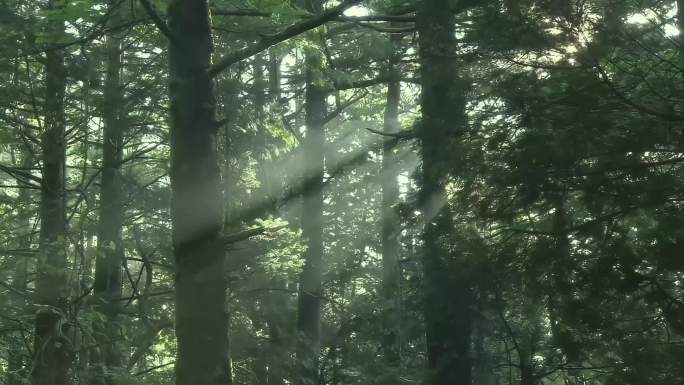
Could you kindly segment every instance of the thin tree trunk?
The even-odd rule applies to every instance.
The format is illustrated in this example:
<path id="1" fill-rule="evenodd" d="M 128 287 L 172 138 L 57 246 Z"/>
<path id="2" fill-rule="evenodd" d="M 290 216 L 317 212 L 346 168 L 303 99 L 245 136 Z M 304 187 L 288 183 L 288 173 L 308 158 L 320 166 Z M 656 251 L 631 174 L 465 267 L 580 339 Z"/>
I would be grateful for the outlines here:
<path id="1" fill-rule="evenodd" d="M 270 348 L 268 356 L 270 361 L 268 368 L 268 385 L 284 385 L 284 373 L 285 363 L 287 359 L 287 348 L 283 339 L 282 332 L 276 317 L 270 317 L 267 322 L 269 333 L 269 346 Z M 288 300 L 283 296 L 279 296 L 284 301 Z"/>
<path id="2" fill-rule="evenodd" d="M 487 331 L 485 327 L 484 320 L 481 320 L 475 324 L 473 329 L 473 372 L 473 382 L 479 385 L 492 385 L 494 377 L 494 369 L 491 364 L 489 359 L 488 350 L 485 345 L 485 334 Z"/>
<path id="3" fill-rule="evenodd" d="M 24 383 L 26 375 L 25 349 L 13 340 L 8 348 L 8 362 L 6 383 L 9 385 L 20 385 Z M 25 188 L 20 191 L 19 200 L 21 207 L 18 214 L 19 224 L 17 229 L 24 234 L 18 241 L 18 249 L 27 251 L 30 247 L 32 238 L 30 201 L 31 203 L 31 189 Z M 23 255 L 15 264 L 13 271 L 12 278 L 13 286 L 21 292 L 25 292 L 27 288 L 28 270 L 28 264 L 29 258 Z M 26 147 L 24 151 L 22 162 L 22 169 L 27 170 L 33 166 L 34 157 L 31 149 Z M 12 293 L 11 300 L 13 307 L 20 309 L 24 308 L 27 304 L 25 296 L 14 293 Z M 17 339 L 23 338 L 22 334 L 18 334 Z"/>
<path id="4" fill-rule="evenodd" d="M 176 385 L 225 385 L 230 383 L 228 360 L 228 327 L 226 307 L 226 281 L 224 267 L 224 250 L 220 238 L 223 222 L 223 197 L 216 145 L 216 132 L 218 125 L 215 116 L 215 101 L 212 81 L 206 72 L 209 67 L 212 47 L 208 2 L 189 0 L 173 0 L 168 9 L 169 27 L 173 37 L 169 47 L 170 70 L 169 81 L 171 124 L 171 161 L 170 172 L 172 196 L 171 207 L 173 247 L 176 264 L 175 284 L 176 328 L 177 346 Z"/>
<path id="5" fill-rule="evenodd" d="M 123 131 L 125 122 L 122 109 L 123 94 L 120 78 L 122 64 L 121 55 L 121 39 L 116 31 L 107 34 L 106 51 L 106 75 L 104 93 L 104 107 L 103 152 L 100 203 L 100 216 L 94 286 L 94 295 L 97 310 L 104 315 L 107 321 L 106 326 L 97 325 L 99 349 L 102 353 L 94 360 L 108 367 L 121 367 L 121 352 L 119 352 L 115 341 L 119 333 L 117 325 L 117 317 L 120 310 L 120 298 L 122 294 L 122 265 L 124 261 L 124 253 L 122 237 L 123 215 L 123 201 L 121 183 L 121 167 L 123 139 Z M 109 24 L 119 25 L 121 17 L 116 2 L 109 2 L 110 13 Z"/>
<path id="6" fill-rule="evenodd" d="M 256 207 L 262 207 L 264 210 L 254 212 L 248 220 L 252 220 L 260 217 L 264 217 L 277 213 L 277 195 L 273 188 L 273 183 L 275 171 L 273 161 L 269 155 L 269 145 L 271 133 L 268 131 L 266 120 L 267 116 L 266 111 L 266 105 L 268 98 L 267 92 L 277 86 L 274 83 L 273 77 L 278 75 L 273 73 L 273 63 L 267 62 L 265 54 L 255 55 L 253 63 L 254 79 L 253 89 L 255 113 L 254 120 L 256 128 L 255 136 L 251 146 L 252 151 L 259 155 L 258 165 L 256 169 L 256 177 L 260 185 L 255 199 L 251 199 L 251 206 Z M 265 78 L 264 68 L 269 68 L 269 79 Z"/>
<path id="7" fill-rule="evenodd" d="M 272 47 L 269 51 L 269 97 L 272 102 L 279 102 L 281 95 L 281 69 L 280 71 L 281 59 L 277 55 L 274 49 Z"/>
<path id="8" fill-rule="evenodd" d="M 680 53 L 680 63 L 684 63 L 684 0 L 677 0 L 677 24 L 679 32 L 678 40 Z"/>
<path id="9" fill-rule="evenodd" d="M 322 87 L 323 81 L 323 57 L 316 49 L 306 49 L 306 85 L 305 106 L 306 134 L 302 144 L 304 152 L 305 177 L 312 177 L 311 182 L 304 190 L 302 206 L 302 235 L 308 247 L 304 255 L 305 263 L 300 277 L 299 288 L 297 329 L 298 333 L 296 352 L 297 376 L 296 383 L 302 385 L 318 385 L 320 338 L 320 298 L 322 294 L 321 281 L 322 277 L 323 235 L 324 220 L 323 215 L 323 194 L 324 154 L 323 149 L 325 144 L 324 121 L 327 108 L 325 91 Z M 322 7 L 320 2 L 308 2 L 307 12 L 319 13 Z"/>
<path id="10" fill-rule="evenodd" d="M 381 240 L 383 268 L 382 294 L 383 298 L 383 326 L 382 347 L 385 360 L 390 367 L 398 367 L 400 362 L 400 332 L 399 323 L 400 295 L 399 291 L 400 287 L 399 252 L 400 219 L 395 206 L 398 202 L 399 194 L 398 180 L 399 160 L 395 153 L 396 146 L 391 141 L 384 141 L 381 176 L 382 180 L 382 234 Z M 384 117 L 384 131 L 390 134 L 399 132 L 400 127 L 398 115 L 401 89 L 399 80 L 394 80 L 387 83 L 386 103 Z M 387 69 L 390 74 L 396 72 L 399 55 L 395 51 L 389 60 Z M 396 35 L 392 42 L 396 51 L 402 36 Z"/>
<path id="11" fill-rule="evenodd" d="M 273 161 L 268 155 L 268 146 L 271 135 L 266 126 L 266 106 L 267 100 L 275 101 L 273 98 L 279 98 L 280 88 L 280 78 L 279 63 L 273 51 L 269 50 L 268 62 L 264 54 L 259 54 L 254 57 L 254 99 L 257 133 L 252 149 L 261 155 L 257 169 L 256 177 L 260 184 L 256 200 L 253 200 L 253 204 L 263 206 L 263 211 L 255 211 L 252 219 L 272 215 L 277 215 L 277 195 L 273 185 L 275 181 L 277 172 Z M 265 317 L 266 324 L 269 334 L 267 345 L 258 353 L 261 358 L 254 363 L 258 365 L 254 371 L 258 376 L 262 376 L 261 383 L 265 385 L 284 385 L 284 364 L 287 360 L 287 348 L 284 344 L 278 318 L 275 314 L 278 310 L 283 308 L 283 302 L 288 300 L 282 293 L 273 292 L 263 300 L 262 307 L 269 310 Z M 285 283 L 279 279 L 272 279 L 269 287 L 280 288 L 285 288 Z M 264 68 L 268 68 L 268 79 L 265 78 Z"/>
<path id="12" fill-rule="evenodd" d="M 234 119 L 237 113 L 241 86 L 240 81 L 242 70 L 237 69 L 230 72 L 228 76 L 223 80 L 221 92 L 224 121 L 223 122 L 223 160 L 224 164 L 223 171 L 223 192 L 225 197 L 235 197 L 239 196 L 238 184 L 240 176 L 240 156 L 244 151 L 244 143 L 235 137 L 236 123 Z M 224 209 L 224 223 L 228 224 L 225 230 L 228 234 L 240 231 L 240 224 L 239 217 L 241 208 L 237 199 L 224 199 L 223 205 Z M 232 383 L 233 371 L 230 332 L 228 338 L 228 370 L 229 382 Z M 233 259 L 228 260 L 226 268 L 228 276 L 239 270 L 239 263 L 233 253 Z M 226 308 L 229 326 L 232 313 L 229 302 Z M 228 281 L 228 294 L 233 289 Z"/>
<path id="13" fill-rule="evenodd" d="M 63 385 L 71 382 L 71 370 L 73 362 L 73 354 L 70 341 L 65 335 L 67 330 L 65 319 L 68 293 L 67 274 L 65 195 L 65 154 L 66 150 L 64 98 L 66 85 L 66 79 L 63 48 L 53 48 L 46 52 L 45 66 L 46 86 L 44 113 L 45 117 L 44 128 L 41 139 L 42 161 L 42 174 L 40 216 L 41 221 L 40 238 L 40 252 L 37 270 L 35 304 L 44 305 L 38 312 L 35 319 L 34 356 L 31 378 L 34 385 Z M 65 33 L 63 22 L 51 21 L 49 25 L 50 35 L 57 38 Z M 47 6 L 51 9 L 57 9 L 56 2 L 51 1 Z"/>
<path id="14" fill-rule="evenodd" d="M 536 380 L 533 368 L 530 361 L 527 352 L 524 350 L 519 351 L 520 358 L 519 362 L 521 379 L 520 380 L 520 385 L 536 385 Z"/>
<path id="15" fill-rule="evenodd" d="M 465 106 L 463 82 L 459 77 L 455 57 L 456 44 L 453 12 L 448 12 L 454 2 L 447 0 L 424 0 L 419 8 L 417 18 L 422 85 L 421 104 L 423 117 L 419 131 L 422 159 L 422 180 L 419 198 L 424 223 L 423 234 L 423 254 L 426 336 L 428 363 L 430 371 L 429 385 L 470 385 L 471 379 L 470 345 L 471 341 L 470 306 L 470 290 L 465 265 L 464 256 L 453 250 L 451 238 L 454 227 L 445 189 L 449 174 L 455 163 L 452 153 L 457 150 L 457 144 L 465 124 Z"/>

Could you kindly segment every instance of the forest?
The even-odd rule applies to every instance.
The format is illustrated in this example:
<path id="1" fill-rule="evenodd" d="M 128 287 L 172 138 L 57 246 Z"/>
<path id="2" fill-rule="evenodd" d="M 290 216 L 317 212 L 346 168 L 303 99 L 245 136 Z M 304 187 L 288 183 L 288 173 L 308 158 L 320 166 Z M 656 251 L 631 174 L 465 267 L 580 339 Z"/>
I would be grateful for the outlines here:
<path id="1" fill-rule="evenodd" d="M 684 0 L 0 0 L 0 385 L 684 385 Z"/>

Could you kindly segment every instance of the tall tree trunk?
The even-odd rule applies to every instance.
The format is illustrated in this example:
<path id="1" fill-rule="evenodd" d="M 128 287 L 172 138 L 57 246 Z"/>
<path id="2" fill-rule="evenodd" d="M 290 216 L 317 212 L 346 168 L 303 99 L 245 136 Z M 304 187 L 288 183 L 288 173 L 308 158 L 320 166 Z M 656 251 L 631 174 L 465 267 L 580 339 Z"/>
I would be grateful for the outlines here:
<path id="1" fill-rule="evenodd" d="M 678 38 L 678 45 L 679 51 L 678 60 L 680 68 L 684 68 L 684 0 L 677 0 L 677 24 L 679 33 Z M 680 115 L 684 115 L 684 104 L 679 102 L 678 110 Z"/>
<path id="2" fill-rule="evenodd" d="M 417 20 L 422 86 L 421 104 L 423 116 L 419 131 L 422 159 L 422 180 L 419 198 L 424 223 L 423 234 L 423 255 L 426 335 L 428 362 L 430 373 L 429 385 L 469 385 L 471 380 L 470 346 L 471 342 L 470 305 L 470 289 L 465 268 L 465 257 L 454 250 L 450 240 L 454 227 L 445 189 L 450 170 L 455 166 L 451 153 L 457 150 L 457 143 L 465 125 L 465 106 L 463 82 L 459 77 L 455 57 L 456 45 L 453 13 L 448 11 L 455 2 L 448 0 L 424 0 L 418 10 Z"/>
<path id="3" fill-rule="evenodd" d="M 34 356 L 31 378 L 34 385 L 61 385 L 70 383 L 73 354 L 70 341 L 65 335 L 66 329 L 65 315 L 68 295 L 66 242 L 67 234 L 65 208 L 65 155 L 66 151 L 64 98 L 66 86 L 64 52 L 62 48 L 51 48 L 46 53 L 45 66 L 46 86 L 44 112 L 45 120 L 41 139 L 42 163 L 42 172 L 40 217 L 41 221 L 40 238 L 40 253 L 38 261 L 35 294 L 35 303 L 43 306 L 38 312 L 35 319 Z M 57 39 L 64 34 L 64 26 L 62 21 L 50 21 L 48 27 L 51 36 Z M 47 4 L 50 9 L 56 9 L 57 1 L 51 1 Z"/>
<path id="4" fill-rule="evenodd" d="M 19 238 L 17 246 L 19 250 L 27 250 L 31 247 L 32 239 L 31 216 L 31 190 L 27 188 L 23 188 L 20 192 L 19 199 L 20 208 L 18 214 L 18 229 L 23 235 Z M 8 359 L 7 376 L 6 381 L 7 385 L 20 385 L 24 383 L 26 375 L 25 365 L 27 364 L 24 358 L 26 353 L 23 345 L 13 340 L 8 348 Z M 23 255 L 15 264 L 12 276 L 13 287 L 22 292 L 25 292 L 27 288 L 28 270 L 28 264 L 29 258 Z M 24 170 L 28 170 L 33 166 L 34 160 L 32 149 L 27 146 L 23 152 L 22 167 Z M 12 293 L 11 300 L 12 306 L 18 309 L 23 309 L 27 304 L 25 296 L 16 293 Z M 23 336 L 19 334 L 16 340 L 23 339 Z"/>
<path id="5" fill-rule="evenodd" d="M 251 201 L 250 206 L 264 208 L 261 210 L 254 210 L 253 215 L 247 220 L 252 220 L 260 217 L 264 217 L 276 213 L 277 209 L 277 195 L 273 188 L 274 171 L 273 161 L 269 155 L 269 145 L 271 134 L 267 127 L 267 121 L 266 105 L 269 96 L 267 92 L 274 87 L 272 63 L 267 61 L 264 53 L 254 55 L 253 65 L 254 81 L 252 92 L 254 96 L 254 104 L 255 112 L 253 120 L 256 128 L 254 139 L 250 144 L 252 151 L 258 155 L 258 164 L 256 170 L 256 178 L 259 183 L 259 187 L 255 197 Z M 264 71 L 265 67 L 269 69 L 269 78 L 266 79 Z"/>
<path id="6" fill-rule="evenodd" d="M 101 353 L 99 357 L 94 357 L 95 361 L 110 367 L 121 366 L 121 353 L 117 349 L 116 339 L 118 334 L 117 317 L 120 310 L 120 298 L 122 294 L 122 265 L 124 261 L 124 253 L 122 237 L 123 215 L 123 202 L 121 180 L 121 167 L 124 126 L 125 122 L 122 109 L 123 94 L 120 78 L 122 64 L 121 55 L 121 39 L 117 32 L 111 32 L 107 35 L 106 50 L 106 75 L 104 93 L 104 107 L 103 152 L 100 203 L 100 216 L 94 286 L 94 295 L 97 310 L 105 316 L 107 326 L 97 325 L 99 349 Z M 115 1 L 111 1 L 109 22 L 112 26 L 120 24 L 120 12 Z"/>
<path id="7" fill-rule="evenodd" d="M 490 362 L 488 349 L 485 345 L 486 341 L 485 336 L 489 331 L 489 325 L 485 325 L 485 320 L 481 320 L 473 325 L 473 382 L 479 385 L 493 385 L 495 376 L 493 368 Z"/>
<path id="8" fill-rule="evenodd" d="M 519 358 L 520 372 L 520 385 L 535 385 L 536 381 L 533 368 L 528 356 L 528 354 L 524 349 L 518 352 L 520 356 Z"/>
<path id="9" fill-rule="evenodd" d="M 271 215 L 277 215 L 277 194 L 274 183 L 277 178 L 274 161 L 269 155 L 269 143 L 271 134 L 267 128 L 267 121 L 266 104 L 269 99 L 272 103 L 275 98 L 279 98 L 280 88 L 280 78 L 279 63 L 273 51 L 269 50 L 268 62 L 264 54 L 259 54 L 254 57 L 253 65 L 254 77 L 254 85 L 253 89 L 256 125 L 257 130 L 255 139 L 251 147 L 260 157 L 256 172 L 256 177 L 260 185 L 252 204 L 264 210 L 255 210 L 250 220 Z M 283 309 L 284 303 L 289 300 L 279 292 L 275 291 L 264 298 L 261 305 L 263 309 L 268 309 L 265 318 L 266 328 L 269 332 L 268 341 L 258 353 L 260 359 L 256 360 L 254 371 L 264 385 L 282 385 L 284 381 L 284 365 L 287 361 L 287 348 L 283 339 L 278 314 Z M 284 280 L 279 279 L 270 279 L 269 287 L 286 289 Z M 268 71 L 268 80 L 264 71 L 265 67 Z"/>
<path id="10" fill-rule="evenodd" d="M 269 96 L 271 102 L 279 102 L 281 95 L 281 69 L 280 71 L 281 59 L 277 55 L 274 48 L 270 48 L 269 53 Z"/>
<path id="11" fill-rule="evenodd" d="M 173 37 L 169 46 L 170 72 L 169 81 L 171 124 L 171 161 L 170 172 L 172 196 L 171 205 L 173 248 L 176 265 L 175 284 L 176 328 L 177 344 L 176 385 L 225 385 L 230 383 L 228 360 L 228 327 L 226 307 L 226 281 L 224 267 L 224 249 L 220 238 L 223 222 L 223 198 L 216 144 L 216 131 L 218 126 L 215 116 L 214 84 L 205 71 L 209 68 L 212 45 L 208 2 L 191 0 L 173 0 L 168 8 L 169 28 Z"/>
<path id="12" fill-rule="evenodd" d="M 381 176 L 382 182 L 382 234 L 381 240 L 383 269 L 382 296 L 384 306 L 383 313 L 383 325 L 382 347 L 385 360 L 390 367 L 398 367 L 400 362 L 400 330 L 399 326 L 400 292 L 400 277 L 399 258 L 400 244 L 399 240 L 400 230 L 400 220 L 395 206 L 398 202 L 399 194 L 399 188 L 397 180 L 399 168 L 399 160 L 395 153 L 396 146 L 390 141 L 384 141 Z M 386 105 L 384 115 L 384 131 L 389 134 L 400 132 L 400 127 L 398 115 L 401 89 L 399 80 L 393 80 L 387 83 Z M 396 51 L 402 35 L 395 35 L 392 42 L 395 51 L 389 59 L 387 71 L 391 74 L 396 73 L 399 56 Z"/>
<path id="13" fill-rule="evenodd" d="M 306 52 L 306 84 L 305 107 L 306 134 L 303 140 L 305 178 L 311 177 L 311 183 L 305 188 L 303 196 L 301 226 L 307 249 L 304 255 L 305 263 L 300 278 L 299 287 L 297 328 L 298 334 L 296 351 L 297 361 L 297 385 L 318 385 L 318 376 L 320 341 L 320 298 L 322 294 L 321 281 L 322 277 L 323 235 L 324 220 L 323 215 L 323 200 L 324 148 L 325 144 L 324 121 L 327 108 L 325 91 L 322 87 L 323 83 L 323 58 L 319 50 L 308 48 Z M 322 11 L 322 2 L 310 0 L 307 4 L 307 11 L 317 14 Z"/>
<path id="14" fill-rule="evenodd" d="M 241 76 L 243 63 L 239 63 L 221 82 L 221 92 L 224 121 L 222 122 L 223 130 L 223 192 L 224 196 L 233 198 L 224 200 L 223 204 L 224 210 L 224 222 L 227 226 L 224 230 L 228 233 L 233 233 L 240 230 L 241 222 L 241 212 L 240 199 L 236 199 L 240 192 L 238 188 L 240 173 L 241 155 L 244 151 L 244 142 L 235 134 L 238 129 L 236 119 L 239 103 L 239 97 L 241 90 Z M 228 276 L 231 276 L 240 269 L 239 260 L 234 253 L 231 260 L 227 260 L 226 268 Z M 229 382 L 232 383 L 233 373 L 230 332 L 228 338 L 228 370 Z M 232 314 L 229 302 L 226 308 L 229 326 Z M 231 281 L 227 281 L 227 293 L 232 291 Z"/>
<path id="15" fill-rule="evenodd" d="M 677 24 L 679 32 L 678 40 L 680 53 L 680 62 L 684 62 L 684 0 L 677 0 Z"/>

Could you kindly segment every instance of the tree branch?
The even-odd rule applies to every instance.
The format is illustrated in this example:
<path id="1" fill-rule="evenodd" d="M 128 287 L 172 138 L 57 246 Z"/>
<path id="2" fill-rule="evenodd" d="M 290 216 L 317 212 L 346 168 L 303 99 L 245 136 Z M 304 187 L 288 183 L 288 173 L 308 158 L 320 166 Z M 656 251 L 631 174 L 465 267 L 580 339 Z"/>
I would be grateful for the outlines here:
<path id="1" fill-rule="evenodd" d="M 400 80 L 400 76 L 396 73 L 384 73 L 375 78 L 369 79 L 350 81 L 343 82 L 333 81 L 332 91 L 339 91 L 360 88 L 365 88 L 371 86 L 390 82 Z"/>
<path id="2" fill-rule="evenodd" d="M 140 2 L 143 7 L 161 33 L 167 37 L 171 42 L 175 42 L 176 39 L 172 32 L 169 28 L 167 24 L 162 19 L 149 0 L 140 0 Z"/>
<path id="3" fill-rule="evenodd" d="M 288 226 L 279 226 L 277 227 L 268 228 L 264 227 L 258 227 L 245 230 L 224 236 L 222 239 L 223 244 L 226 246 L 242 241 L 255 236 L 263 234 L 267 232 L 271 232 L 279 230 L 284 228 Z"/>
<path id="4" fill-rule="evenodd" d="M 292 25 L 281 32 L 274 35 L 262 37 L 260 41 L 242 49 L 230 53 L 218 60 L 216 64 L 212 65 L 207 71 L 208 76 L 212 78 L 216 76 L 231 65 L 250 57 L 274 45 L 315 28 L 327 22 L 332 20 L 348 8 L 362 1 L 360 0 L 345 0 L 337 6 L 330 9 L 317 16 Z"/>
<path id="5" fill-rule="evenodd" d="M 358 101 L 365 97 L 369 93 L 364 91 L 359 93 L 359 95 L 355 95 L 350 99 L 342 104 L 334 110 L 329 113 L 325 116 L 323 120 L 323 124 L 327 124 L 338 116 L 347 108 L 354 104 Z"/>
<path id="6" fill-rule="evenodd" d="M 595 67 L 599 75 L 599 79 L 605 84 L 620 101 L 627 105 L 632 107 L 639 112 L 666 120 L 667 121 L 675 122 L 684 121 L 684 116 L 666 113 L 654 110 L 635 102 L 617 88 L 615 84 L 611 81 L 608 75 L 605 71 L 599 64 L 596 59 Z"/>
<path id="7" fill-rule="evenodd" d="M 365 16 L 340 16 L 335 19 L 335 21 L 348 22 L 401 22 L 410 23 L 416 21 L 416 17 L 413 15 L 369 15 Z"/>
<path id="8" fill-rule="evenodd" d="M 19 182 L 24 184 L 31 188 L 40 187 L 30 183 L 30 181 L 37 182 L 35 183 L 42 184 L 42 178 L 33 175 L 29 172 L 23 171 L 14 167 L 10 167 L 6 166 L 0 164 L 0 171 L 1 171 L 9 175 Z"/>
<path id="9" fill-rule="evenodd" d="M 264 11 L 252 10 L 244 10 L 246 9 L 238 10 L 232 10 L 212 9 L 211 11 L 212 15 L 229 16 L 234 16 L 257 17 L 271 17 L 273 13 Z"/>
<path id="10" fill-rule="evenodd" d="M 398 132 L 392 133 L 385 132 L 377 130 L 370 128 L 366 128 L 369 132 L 383 136 L 390 137 L 394 138 L 398 140 L 411 140 L 417 138 L 415 130 L 406 130 Z"/>

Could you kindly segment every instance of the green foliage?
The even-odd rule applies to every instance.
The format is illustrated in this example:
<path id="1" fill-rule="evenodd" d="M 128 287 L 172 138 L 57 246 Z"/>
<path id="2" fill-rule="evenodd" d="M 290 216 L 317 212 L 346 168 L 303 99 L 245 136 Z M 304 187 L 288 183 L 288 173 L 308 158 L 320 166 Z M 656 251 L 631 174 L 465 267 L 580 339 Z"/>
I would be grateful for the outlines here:
<path id="1" fill-rule="evenodd" d="M 459 138 L 434 138 L 450 155 L 443 161 L 455 226 L 449 229 L 447 266 L 470 266 L 462 275 L 470 280 L 475 301 L 472 308 L 473 383 L 489 384 L 521 381 L 526 368 L 538 384 L 653 385 L 682 383 L 684 319 L 684 224 L 681 121 L 684 78 L 675 1 L 507 1 L 464 2 L 456 14 L 458 50 L 455 54 L 467 104 L 467 125 Z M 306 65 L 315 75 L 314 84 L 329 91 L 327 105 L 330 120 L 326 123 L 320 371 L 325 384 L 420 384 L 426 376 L 422 228 L 415 197 L 422 180 L 409 178 L 421 167 L 415 144 L 404 139 L 394 148 L 400 196 L 394 207 L 401 217 L 400 286 L 396 302 L 383 299 L 381 155 L 382 131 L 386 94 L 386 84 L 336 92 L 332 86 L 374 79 L 386 73 L 388 57 L 398 52 L 402 80 L 399 119 L 407 132 L 420 124 L 419 48 L 412 36 L 413 21 L 337 21 L 236 64 L 216 78 L 217 143 L 221 169 L 227 235 L 262 226 L 267 231 L 226 249 L 226 272 L 234 384 L 267 384 L 297 381 L 296 361 L 298 286 L 306 249 L 298 198 L 307 158 L 299 144 L 305 129 Z M 25 382 L 32 366 L 29 351 L 34 331 L 35 267 L 47 258 L 40 245 L 40 190 L 43 167 L 41 149 L 46 119 L 45 67 L 46 50 L 59 50 L 66 60 L 66 169 L 67 235 L 57 241 L 65 246 L 68 264 L 53 275 L 69 283 L 69 303 L 61 312 L 79 349 L 74 376 L 83 384 L 95 374 L 109 378 L 112 384 L 168 384 L 174 382 L 173 363 L 176 358 L 173 242 L 170 206 L 167 43 L 137 3 L 119 2 L 122 26 L 110 29 L 108 3 L 90 0 L 61 1 L 54 10 L 42 3 L 8 0 L 0 3 L 0 247 L 0 375 L 15 373 Z M 124 194 L 122 236 L 126 260 L 116 320 L 99 311 L 104 299 L 92 296 L 97 257 L 114 248 L 113 242 L 98 243 L 102 193 L 103 118 L 112 106 L 104 103 L 107 45 L 114 31 L 121 40 L 121 120 L 125 126 L 120 186 Z M 212 15 L 216 56 L 248 46 L 313 16 L 298 5 L 283 0 L 212 1 L 212 9 L 272 12 L 270 17 Z M 383 309 L 393 309 L 400 331 L 401 361 L 393 366 L 383 360 Z M 359 10 L 374 15 L 414 16 L 414 1 L 365 1 Z M 111 345 L 123 355 L 121 365 L 95 364 L 107 326 L 116 326 Z M 396 48 L 383 29 L 407 30 Z M 152 1 L 164 20 L 168 1 Z"/>

